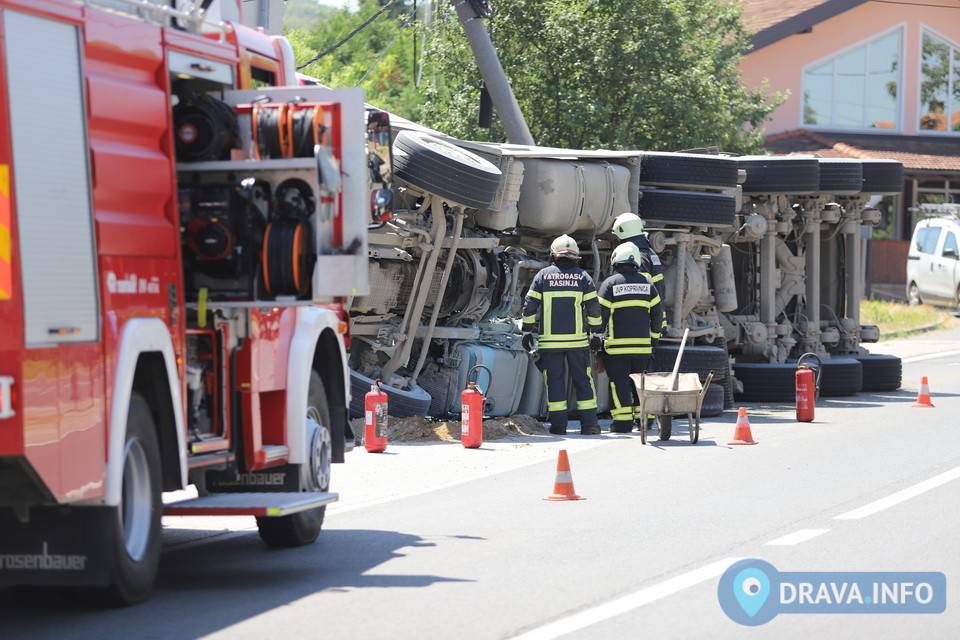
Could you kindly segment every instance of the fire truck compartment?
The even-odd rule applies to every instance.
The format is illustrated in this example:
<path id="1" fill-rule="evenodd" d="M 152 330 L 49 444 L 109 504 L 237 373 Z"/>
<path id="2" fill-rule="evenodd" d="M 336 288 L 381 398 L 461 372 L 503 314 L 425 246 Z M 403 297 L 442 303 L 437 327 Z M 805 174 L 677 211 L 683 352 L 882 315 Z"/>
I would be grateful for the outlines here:
<path id="1" fill-rule="evenodd" d="M 164 509 L 164 515 L 173 516 L 237 516 L 282 517 L 324 506 L 338 500 L 338 494 L 327 492 L 298 492 L 294 493 L 252 492 L 247 493 L 212 494 L 203 497 L 167 504 Z"/>

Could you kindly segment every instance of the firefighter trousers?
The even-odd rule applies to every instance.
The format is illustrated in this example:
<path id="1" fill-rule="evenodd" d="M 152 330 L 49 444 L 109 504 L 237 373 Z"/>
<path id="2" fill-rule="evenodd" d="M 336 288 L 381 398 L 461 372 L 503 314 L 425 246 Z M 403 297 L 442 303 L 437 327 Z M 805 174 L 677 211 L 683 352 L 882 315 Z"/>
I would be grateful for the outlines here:
<path id="1" fill-rule="evenodd" d="M 574 386 L 576 397 L 576 408 L 578 412 L 582 431 L 591 431 L 598 428 L 596 395 L 591 366 L 591 353 L 588 347 L 574 349 L 540 349 L 539 354 L 539 365 L 544 377 L 548 402 L 548 417 L 551 433 L 566 433 L 569 410 L 567 396 L 566 371 L 568 370 Z"/>
<path id="2" fill-rule="evenodd" d="M 652 355 L 624 354 L 613 355 L 604 353 L 603 359 L 610 382 L 611 394 L 611 416 L 613 420 L 611 431 L 624 433 L 632 430 L 634 415 L 639 409 L 639 401 L 636 394 L 636 387 L 629 375 L 646 371 Z"/>

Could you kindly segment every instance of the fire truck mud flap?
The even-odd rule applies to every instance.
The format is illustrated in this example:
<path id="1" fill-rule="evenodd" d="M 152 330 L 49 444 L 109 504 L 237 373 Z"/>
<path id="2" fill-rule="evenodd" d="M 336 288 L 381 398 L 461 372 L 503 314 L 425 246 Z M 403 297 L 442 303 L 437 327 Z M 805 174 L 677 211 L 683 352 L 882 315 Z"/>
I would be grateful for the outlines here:
<path id="1" fill-rule="evenodd" d="M 31 509 L 28 523 L 20 522 L 11 509 L 0 509 L 0 587 L 27 585 L 73 586 L 108 586 L 113 572 L 113 551 L 117 543 L 111 538 L 119 530 L 111 520 L 117 518 L 116 510 L 108 507 L 42 507 Z"/>

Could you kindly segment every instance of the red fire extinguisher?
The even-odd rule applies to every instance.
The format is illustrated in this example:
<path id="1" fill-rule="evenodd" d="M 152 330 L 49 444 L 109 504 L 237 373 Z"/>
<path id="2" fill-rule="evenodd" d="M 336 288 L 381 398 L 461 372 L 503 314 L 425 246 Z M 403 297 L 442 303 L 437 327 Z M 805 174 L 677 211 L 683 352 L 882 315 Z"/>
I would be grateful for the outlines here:
<path id="1" fill-rule="evenodd" d="M 815 408 L 816 398 L 819 392 L 820 378 L 822 371 L 821 360 L 815 353 L 805 353 L 798 359 L 795 373 L 796 419 L 800 422 L 812 422 L 815 417 Z M 815 364 L 811 367 L 805 360 L 814 360 Z"/>
<path id="2" fill-rule="evenodd" d="M 489 368 L 483 365 L 475 365 L 467 374 L 467 384 L 461 395 L 461 442 L 465 448 L 479 448 L 483 442 L 483 418 L 485 397 L 478 387 L 478 380 L 473 378 L 474 372 L 483 369 L 487 371 L 488 377 L 492 382 L 492 375 Z"/>
<path id="3" fill-rule="evenodd" d="M 379 378 L 371 386 L 370 391 L 366 394 L 364 404 L 365 410 L 364 446 L 369 453 L 377 453 L 384 452 L 387 447 L 388 396 L 380 386 Z"/>

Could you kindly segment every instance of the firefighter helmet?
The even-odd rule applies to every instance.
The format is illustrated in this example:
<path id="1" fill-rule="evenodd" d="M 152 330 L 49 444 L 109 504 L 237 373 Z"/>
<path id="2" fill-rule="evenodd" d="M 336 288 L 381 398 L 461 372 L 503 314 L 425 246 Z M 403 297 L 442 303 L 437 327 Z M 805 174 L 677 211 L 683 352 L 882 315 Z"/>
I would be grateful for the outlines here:
<path id="1" fill-rule="evenodd" d="M 638 215 L 628 212 L 619 215 L 614 222 L 612 230 L 614 234 L 620 239 L 624 239 L 636 236 L 643 233 L 644 227 L 642 219 Z"/>
<path id="2" fill-rule="evenodd" d="M 642 254 L 636 245 L 631 242 L 624 242 L 616 247 L 612 253 L 611 260 L 611 264 L 614 265 L 625 263 L 632 263 L 639 267 L 642 261 Z"/>
<path id="3" fill-rule="evenodd" d="M 555 257 L 561 257 L 580 258 L 580 253 L 579 248 L 575 240 L 568 235 L 564 234 L 555 239 L 550 246 L 551 255 Z"/>

